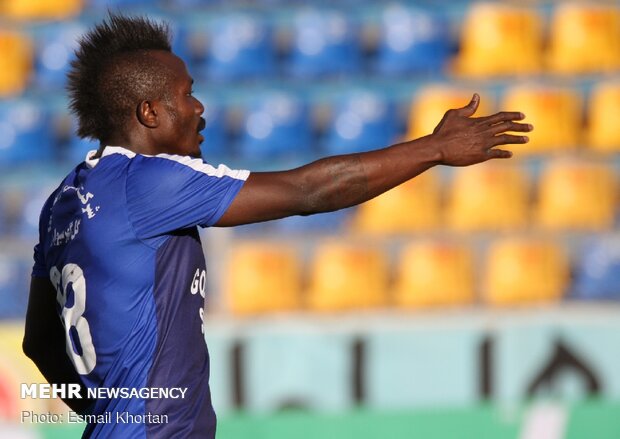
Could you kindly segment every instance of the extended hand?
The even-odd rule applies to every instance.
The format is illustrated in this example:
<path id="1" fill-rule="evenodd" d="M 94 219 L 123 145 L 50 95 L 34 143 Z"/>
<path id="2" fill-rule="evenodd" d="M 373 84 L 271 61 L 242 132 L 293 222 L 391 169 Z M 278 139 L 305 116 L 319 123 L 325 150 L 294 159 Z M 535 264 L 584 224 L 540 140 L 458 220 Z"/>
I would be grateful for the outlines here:
<path id="1" fill-rule="evenodd" d="M 515 122 L 525 117 L 521 112 L 499 112 L 490 116 L 477 118 L 472 117 L 478 107 L 480 99 L 479 94 L 474 94 L 470 102 L 465 107 L 448 110 L 432 134 L 439 146 L 442 164 L 452 166 L 467 166 L 495 158 L 511 158 L 513 152 L 494 148 L 499 145 L 527 143 L 530 139 L 526 136 L 510 135 L 505 132 L 528 132 L 533 129 L 532 125 Z"/>

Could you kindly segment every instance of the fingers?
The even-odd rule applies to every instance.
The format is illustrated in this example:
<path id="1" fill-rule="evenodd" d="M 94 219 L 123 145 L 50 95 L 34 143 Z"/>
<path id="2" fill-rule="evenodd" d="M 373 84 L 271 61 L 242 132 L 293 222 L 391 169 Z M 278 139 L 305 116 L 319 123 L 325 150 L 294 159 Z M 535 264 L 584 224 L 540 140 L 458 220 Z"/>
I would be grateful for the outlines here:
<path id="1" fill-rule="evenodd" d="M 457 113 L 461 116 L 467 117 L 471 117 L 476 111 L 478 108 L 480 100 L 480 96 L 476 93 L 475 92 L 469 103 L 465 106 L 456 110 Z"/>
<path id="2" fill-rule="evenodd" d="M 506 159 L 511 158 L 513 154 L 511 151 L 499 149 L 489 149 L 487 152 L 487 156 L 491 159 Z"/>
<path id="3" fill-rule="evenodd" d="M 526 117 L 522 112 L 500 112 L 489 116 L 478 118 L 479 121 L 485 123 L 489 125 L 493 125 L 499 123 L 507 121 L 522 120 Z"/>
<path id="4" fill-rule="evenodd" d="M 493 137 L 492 147 L 493 146 L 509 144 L 523 144 L 529 142 L 529 137 L 525 136 L 520 136 L 505 134 L 500 134 L 502 135 L 497 135 Z"/>
<path id="5" fill-rule="evenodd" d="M 491 126 L 490 131 L 494 135 L 502 133 L 507 131 L 516 132 L 529 132 L 533 130 L 533 126 L 530 124 L 525 124 L 512 121 L 505 121 Z"/>

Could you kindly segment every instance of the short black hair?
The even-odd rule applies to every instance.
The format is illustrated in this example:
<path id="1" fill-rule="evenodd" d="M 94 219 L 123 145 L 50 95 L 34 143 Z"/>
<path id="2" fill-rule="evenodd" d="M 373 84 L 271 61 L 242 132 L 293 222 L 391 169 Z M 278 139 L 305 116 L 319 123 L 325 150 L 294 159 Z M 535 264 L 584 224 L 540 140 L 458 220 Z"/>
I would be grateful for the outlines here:
<path id="1" fill-rule="evenodd" d="M 155 22 L 145 17 L 131 17 L 109 12 L 108 17 L 88 32 L 81 38 L 68 74 L 67 90 L 69 97 L 69 108 L 78 120 L 77 136 L 103 141 L 116 131 L 124 128 L 129 117 L 134 114 L 140 101 L 167 97 L 170 72 L 148 54 L 151 50 L 171 52 L 170 33 L 168 24 Z"/>

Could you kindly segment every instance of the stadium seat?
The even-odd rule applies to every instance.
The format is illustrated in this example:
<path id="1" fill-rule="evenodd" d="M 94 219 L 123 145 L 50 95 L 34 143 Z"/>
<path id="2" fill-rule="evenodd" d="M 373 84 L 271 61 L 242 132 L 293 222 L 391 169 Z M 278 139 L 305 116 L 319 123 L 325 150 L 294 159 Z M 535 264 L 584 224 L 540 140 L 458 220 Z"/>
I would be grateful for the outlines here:
<path id="1" fill-rule="evenodd" d="M 572 89 L 547 86 L 527 85 L 512 86 L 505 91 L 500 107 L 507 111 L 522 111 L 526 116 L 524 122 L 533 124 L 535 130 L 527 134 L 530 140 L 527 144 L 520 145 L 514 148 L 516 155 L 538 153 L 546 153 L 564 151 L 575 147 L 581 141 L 582 111 L 582 102 L 579 93 Z"/>
<path id="2" fill-rule="evenodd" d="M 276 73 L 275 51 L 271 39 L 271 30 L 264 22 L 252 15 L 236 14 L 219 17 L 210 30 L 210 45 L 205 73 L 206 79 L 216 81 L 224 81 L 247 80 L 270 76 Z"/>
<path id="3" fill-rule="evenodd" d="M 604 152 L 616 152 L 620 151 L 620 129 L 618 129 L 618 121 L 620 121 L 620 81 L 608 81 L 599 83 L 593 90 L 588 107 L 588 114 L 587 145 L 593 150 Z"/>
<path id="4" fill-rule="evenodd" d="M 462 107 L 468 104 L 472 97 L 473 92 L 450 86 L 437 85 L 426 87 L 417 92 L 413 99 L 409 114 L 406 137 L 409 139 L 417 138 L 431 134 L 435 128 L 439 123 L 447 110 Z M 488 95 L 482 94 L 480 104 L 475 116 L 485 116 L 491 113 L 492 102 Z"/>
<path id="5" fill-rule="evenodd" d="M 567 2 L 556 7 L 552 15 L 550 27 L 548 62 L 549 69 L 553 72 L 561 74 L 583 74 L 603 72 L 616 72 L 620 67 L 620 10 L 617 5 L 608 5 L 588 3 Z"/>
<path id="6" fill-rule="evenodd" d="M 482 287 L 485 302 L 491 305 L 505 306 L 557 301 L 563 297 L 569 285 L 569 264 L 568 257 L 563 248 L 551 242 L 534 238 L 509 237 L 499 238 L 491 243 L 485 258 Z"/>
<path id="7" fill-rule="evenodd" d="M 363 233 L 378 234 L 387 234 L 406 233 L 434 229 L 441 225 L 440 208 L 440 178 L 437 170 L 431 169 L 411 180 L 359 206 L 353 219 L 353 229 Z"/>
<path id="8" fill-rule="evenodd" d="M 21 34 L 2 29 L 0 29 L 0 98 L 4 98 L 12 96 L 18 95 L 24 91 L 30 78 L 33 60 L 33 50 L 32 43 L 29 38 Z"/>
<path id="9" fill-rule="evenodd" d="M 338 11 L 326 9 L 303 9 L 294 17 L 293 44 L 288 65 L 288 72 L 292 77 L 309 78 L 316 78 L 328 76 L 336 76 L 358 72 L 361 68 L 361 51 L 357 29 L 344 13 Z"/>
<path id="10" fill-rule="evenodd" d="M 300 262 L 293 248 L 286 245 L 270 242 L 252 242 L 248 241 L 236 244 L 232 249 L 228 262 L 228 285 L 226 289 L 226 295 L 231 311 L 236 315 L 247 315 L 294 310 L 299 308 L 301 273 Z"/>
<path id="11" fill-rule="evenodd" d="M 66 74 L 70 66 L 70 62 L 74 57 L 74 51 L 77 47 L 78 38 L 86 31 L 85 27 L 78 23 L 72 22 L 67 23 L 63 22 L 62 23 L 51 25 L 39 30 L 35 34 L 35 82 L 37 86 L 43 89 L 47 89 L 58 90 L 63 88 L 66 82 Z"/>
<path id="12" fill-rule="evenodd" d="M 0 16 L 18 20 L 64 20 L 76 16 L 82 11 L 84 0 L 19 0 L 17 1 L 6 1 L 0 2 Z"/>
<path id="13" fill-rule="evenodd" d="M 310 272 L 310 285 L 307 297 L 307 305 L 310 310 L 321 312 L 332 312 L 349 310 L 378 308 L 385 305 L 386 299 L 388 276 L 388 268 L 385 256 L 380 250 L 373 248 L 340 241 L 334 240 L 317 244 Z"/>
<path id="14" fill-rule="evenodd" d="M 576 263 L 575 276 L 571 297 L 582 300 L 620 300 L 620 258 L 620 236 L 603 236 L 591 240 L 579 257 Z"/>
<path id="15" fill-rule="evenodd" d="M 400 307 L 412 307 L 449 306 L 471 304 L 474 300 L 474 275 L 473 270 L 474 264 L 470 250 L 462 245 L 440 242 L 427 241 L 408 244 L 401 253 L 397 271 L 397 278 L 395 288 L 395 304 Z"/>
<path id="16" fill-rule="evenodd" d="M 55 141 L 50 116 L 45 108 L 38 103 L 22 100 L 6 100 L 0 102 L 0 167 L 7 166 L 48 161 L 55 157 Z"/>
<path id="17" fill-rule="evenodd" d="M 485 77 L 515 75 L 528 75 L 536 73 L 541 69 L 542 57 L 542 21 L 536 10 L 503 4 L 495 2 L 473 3 L 466 15 L 461 34 L 461 50 L 455 65 L 457 73 L 469 77 Z"/>
<path id="18" fill-rule="evenodd" d="M 335 102 L 330 120 L 327 127 L 323 147 L 326 153 L 331 155 L 365 151 L 386 147 L 396 141 L 399 130 L 398 121 L 395 106 L 379 93 L 368 91 L 358 90 L 349 92 Z"/>
<path id="19" fill-rule="evenodd" d="M 525 227 L 528 221 L 529 193 L 527 177 L 523 169 L 516 165 L 491 161 L 477 166 L 461 168 L 456 168 L 450 188 L 446 212 L 446 221 L 449 226 L 460 231 L 501 230 L 511 230 Z"/>
<path id="20" fill-rule="evenodd" d="M 306 154 L 310 151 L 312 144 L 312 130 L 306 105 L 294 96 L 289 94 L 276 92 L 266 94 L 257 98 L 250 102 L 243 116 L 243 126 L 244 130 L 241 134 L 239 145 L 240 154 L 248 159 L 257 160 L 279 157 L 292 157 Z"/>
<path id="21" fill-rule="evenodd" d="M 435 74 L 441 74 L 451 54 L 453 45 L 448 28 L 449 24 L 440 16 L 419 8 L 411 8 L 398 3 L 388 5 L 381 13 L 380 32 L 377 51 L 374 60 L 374 70 L 381 75 Z"/>
<path id="22" fill-rule="evenodd" d="M 559 160 L 552 162 L 542 171 L 538 188 L 536 216 L 537 224 L 545 228 L 568 230 L 601 231 L 611 229 L 614 225 L 617 208 L 618 182 L 613 169 L 610 165 L 580 160 Z"/>

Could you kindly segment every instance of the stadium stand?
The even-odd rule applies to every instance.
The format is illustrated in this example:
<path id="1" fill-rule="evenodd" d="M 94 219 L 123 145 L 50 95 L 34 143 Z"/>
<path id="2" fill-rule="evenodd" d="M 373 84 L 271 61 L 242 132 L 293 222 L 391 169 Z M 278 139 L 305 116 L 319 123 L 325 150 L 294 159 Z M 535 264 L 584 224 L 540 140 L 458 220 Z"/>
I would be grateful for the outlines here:
<path id="1" fill-rule="evenodd" d="M 294 249 L 287 245 L 270 242 L 248 242 L 237 243 L 231 250 L 228 260 L 228 274 L 227 279 L 229 283 L 227 290 L 228 304 L 233 314 L 240 316 L 299 309 L 300 303 L 301 279 L 301 266 Z"/>
<path id="2" fill-rule="evenodd" d="M 461 32 L 461 50 L 455 64 L 455 72 L 464 76 L 477 78 L 513 75 L 530 75 L 540 72 L 542 64 L 542 56 L 543 34 L 542 19 L 535 9 L 527 8 L 495 2 L 473 3 L 466 16 Z M 518 61 L 514 60 L 517 55 Z"/>
<path id="3" fill-rule="evenodd" d="M 378 235 L 397 234 L 404 234 L 439 228 L 442 220 L 440 206 L 440 179 L 437 170 L 429 170 L 416 178 L 385 193 L 359 206 L 353 218 L 352 226 L 354 230 L 359 232 Z"/>
<path id="4" fill-rule="evenodd" d="M 381 17 L 377 51 L 374 63 L 374 69 L 378 74 L 396 76 L 400 75 L 417 74 L 437 75 L 442 73 L 453 51 L 453 44 L 447 20 L 441 16 L 424 9 L 407 6 L 400 3 L 387 4 L 381 12 Z"/>
<path id="5" fill-rule="evenodd" d="M 18 32 L 0 29 L 0 98 L 5 98 L 21 94 L 25 89 L 28 83 L 32 68 L 33 58 L 33 53 L 32 42 L 30 38 Z"/>
<path id="6" fill-rule="evenodd" d="M 535 303 L 556 302 L 562 299 L 569 285 L 569 262 L 567 253 L 562 246 L 551 241 L 530 237 L 511 236 L 497 239 L 492 242 L 483 263 L 482 285 L 483 299 L 486 304 L 494 306 L 506 306 L 529 305 Z"/>
<path id="7" fill-rule="evenodd" d="M 32 101 L 22 100 L 5 100 L 0 102 L 0 151 L 0 165 L 8 166 L 41 162 L 54 158 L 54 138 L 50 121 L 50 115 L 44 107 Z"/>
<path id="8" fill-rule="evenodd" d="M 239 142 L 239 151 L 242 156 L 251 160 L 257 160 L 308 153 L 312 146 L 312 128 L 307 107 L 305 103 L 292 94 L 279 92 L 271 92 L 255 98 L 245 110 L 243 118 L 244 129 Z"/>
<path id="9" fill-rule="evenodd" d="M 550 46 L 547 60 L 549 69 L 554 73 L 563 74 L 588 74 L 600 72 L 616 72 L 620 67 L 620 10 L 611 4 L 606 5 L 583 2 L 569 2 L 560 4 L 554 9 L 550 26 Z"/>
<path id="10" fill-rule="evenodd" d="M 30 261 L 22 258 L 9 257 L 8 255 L 0 255 L 0 319 L 11 319 L 22 318 L 25 314 L 27 305 Z"/>
<path id="11" fill-rule="evenodd" d="M 508 109 L 519 109 L 527 116 L 525 121 L 533 124 L 535 128 L 534 132 L 528 133 L 530 140 L 527 144 L 519 146 L 516 150 L 517 154 L 536 154 L 567 151 L 576 147 L 581 140 L 582 132 L 582 103 L 580 92 L 576 89 L 562 87 L 532 84 L 525 84 L 510 87 L 505 91 L 500 107 Z"/>
<path id="12" fill-rule="evenodd" d="M 587 132 L 587 145 L 593 150 L 605 153 L 616 152 L 620 151 L 620 131 L 617 127 L 617 121 L 620 120 L 620 81 L 617 80 L 613 81 L 609 80 L 598 83 L 592 92 L 587 112 L 588 127 Z"/>
<path id="13" fill-rule="evenodd" d="M 76 16 L 82 11 L 84 0 L 65 0 L 61 1 L 53 0 L 20 0 L 18 1 L 4 1 L 0 3 L 0 15 L 10 19 L 27 21 L 30 20 L 65 20 Z"/>
<path id="14" fill-rule="evenodd" d="M 302 78 L 316 78 L 349 74 L 361 70 L 362 57 L 359 36 L 357 26 L 349 20 L 344 13 L 336 10 L 318 9 L 301 9 L 295 16 L 291 52 L 289 56 L 288 72 L 290 76 Z"/>
<path id="15" fill-rule="evenodd" d="M 446 109 L 463 107 L 469 102 L 473 94 L 473 90 L 468 90 L 454 86 L 438 85 L 430 85 L 424 87 L 416 93 L 412 100 L 409 113 L 406 138 L 413 139 L 431 134 L 445 113 Z M 492 103 L 488 95 L 483 94 L 475 116 L 484 116 L 492 113 Z"/>
<path id="16" fill-rule="evenodd" d="M 328 154 L 340 154 L 372 150 L 394 143 L 400 131 L 399 123 L 394 105 L 381 94 L 372 91 L 358 90 L 351 90 L 344 96 L 335 101 L 322 148 Z"/>
<path id="17" fill-rule="evenodd" d="M 306 304 L 308 309 L 319 312 L 331 312 L 378 308 L 386 305 L 388 276 L 388 265 L 386 256 L 380 249 L 333 239 L 317 244 L 310 269 L 309 280 L 309 287 L 306 297 Z"/>
<path id="18" fill-rule="evenodd" d="M 66 82 L 66 74 L 69 68 L 70 61 L 73 59 L 73 53 L 77 45 L 77 39 L 85 32 L 86 27 L 79 23 L 62 23 L 57 23 L 49 24 L 35 33 L 35 53 L 34 80 L 38 86 L 44 89 L 59 89 L 63 88 Z"/>
<path id="19" fill-rule="evenodd" d="M 615 225 L 618 203 L 617 178 L 612 167 L 605 163 L 587 162 L 578 159 L 554 160 L 543 169 L 538 187 L 538 203 L 536 211 L 536 221 L 539 226 L 549 229 L 597 231 L 610 230 Z"/>
<path id="20" fill-rule="evenodd" d="M 209 33 L 210 43 L 207 61 L 204 70 L 206 79 L 221 82 L 240 80 L 250 80 L 276 74 L 276 62 L 271 30 L 266 23 L 249 14 L 231 14 L 224 15 L 214 23 Z"/>
<path id="21" fill-rule="evenodd" d="M 405 246 L 398 263 L 396 283 L 394 289 L 396 306 L 403 308 L 445 307 L 454 306 L 460 306 L 474 303 L 474 259 L 467 245 L 436 241 L 426 242 L 413 242 Z"/>
<path id="22" fill-rule="evenodd" d="M 446 209 L 446 224 L 458 231 L 503 230 L 507 231 L 523 229 L 528 223 L 529 205 L 529 192 L 528 179 L 522 166 L 495 162 L 488 162 L 479 166 L 456 169 L 450 187 Z"/>

